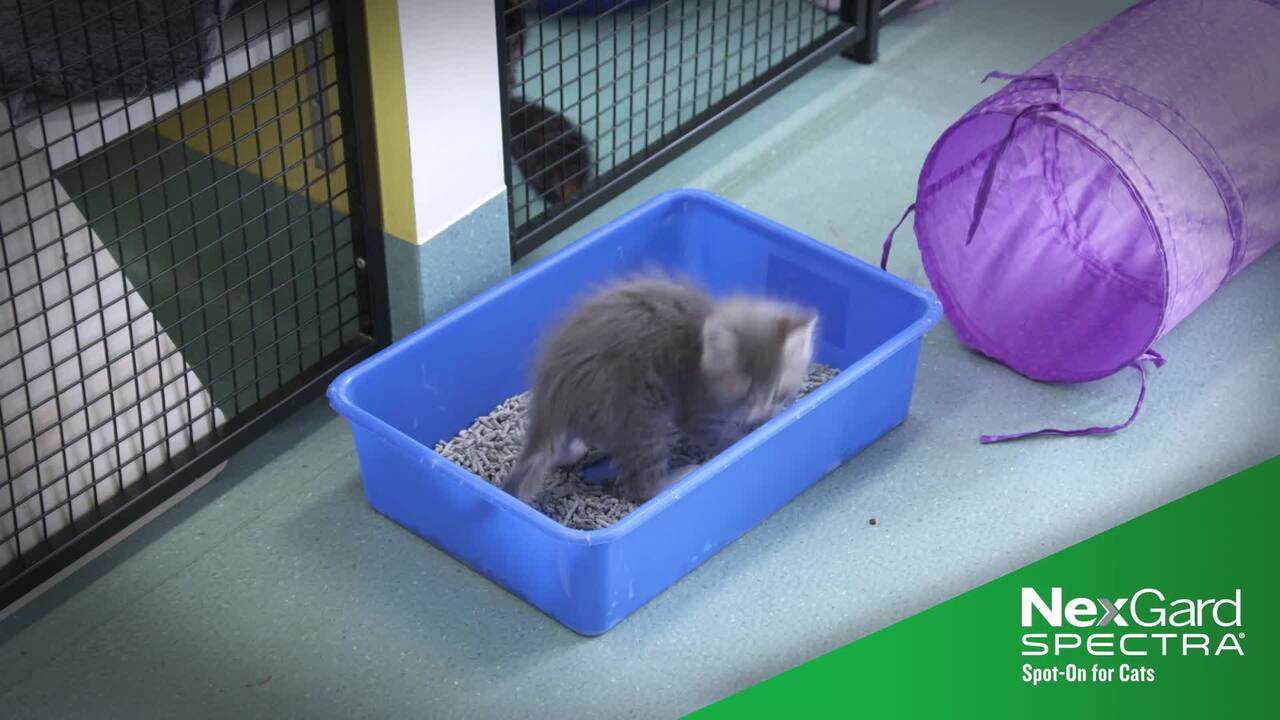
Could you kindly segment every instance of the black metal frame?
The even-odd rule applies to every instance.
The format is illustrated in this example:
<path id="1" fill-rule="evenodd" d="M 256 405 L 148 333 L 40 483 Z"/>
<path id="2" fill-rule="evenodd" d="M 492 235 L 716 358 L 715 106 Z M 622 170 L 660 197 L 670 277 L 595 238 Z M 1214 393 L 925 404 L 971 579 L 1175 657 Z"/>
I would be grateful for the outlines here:
<path id="1" fill-rule="evenodd" d="M 513 166 L 508 78 L 506 72 L 501 72 L 502 124 L 513 259 L 519 259 L 705 138 L 769 97 L 801 75 L 835 54 L 842 54 L 862 63 L 875 62 L 882 15 L 882 0 L 842 0 L 839 12 L 840 28 L 820 38 L 814 45 L 801 48 L 794 54 L 709 107 L 662 138 L 656 146 L 649 147 L 617 168 L 593 180 L 586 193 L 535 223 L 533 219 L 524 224 L 518 222 L 514 206 Z M 506 0 L 495 0 L 500 67 L 505 68 L 507 63 Z"/>
<path id="2" fill-rule="evenodd" d="M 878 60 L 880 31 L 885 18 L 883 6 L 884 0 L 867 0 L 861 3 L 855 16 L 865 28 L 863 36 L 844 55 L 862 64 L 872 64 Z M 846 1 L 842 3 L 842 11 L 852 11 L 849 7 L 850 3 Z M 903 2 L 909 0 L 888 0 L 891 4 L 895 2 Z"/>
<path id="3" fill-rule="evenodd" d="M 339 99 L 347 193 L 358 312 L 359 331 L 356 336 L 239 412 L 224 424 L 180 453 L 170 455 L 159 471 L 153 471 L 96 508 L 92 523 L 71 521 L 60 532 L 44 538 L 41 546 L 21 553 L 13 566 L 0 569 L 0 610 L 6 608 L 218 466 L 231 455 L 303 405 L 319 397 L 339 373 L 389 343 L 391 336 L 374 136 L 369 57 L 364 3 L 357 0 L 329 0 L 334 62 L 341 76 L 336 82 Z"/>

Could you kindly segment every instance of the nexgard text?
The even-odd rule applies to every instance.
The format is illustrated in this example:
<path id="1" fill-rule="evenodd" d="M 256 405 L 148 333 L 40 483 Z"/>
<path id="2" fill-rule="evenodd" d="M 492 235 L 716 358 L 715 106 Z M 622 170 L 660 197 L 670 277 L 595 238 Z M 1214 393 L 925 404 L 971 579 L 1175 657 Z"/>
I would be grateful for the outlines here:
<path id="1" fill-rule="evenodd" d="M 1052 587 L 1046 594 L 1035 588 L 1023 587 L 1021 593 L 1022 656 L 1060 656 L 1078 654 L 1092 656 L 1203 655 L 1244 654 L 1243 607 L 1241 589 L 1224 598 L 1170 598 L 1156 588 L 1144 588 L 1130 595 L 1115 598 L 1065 597 L 1061 587 Z"/>

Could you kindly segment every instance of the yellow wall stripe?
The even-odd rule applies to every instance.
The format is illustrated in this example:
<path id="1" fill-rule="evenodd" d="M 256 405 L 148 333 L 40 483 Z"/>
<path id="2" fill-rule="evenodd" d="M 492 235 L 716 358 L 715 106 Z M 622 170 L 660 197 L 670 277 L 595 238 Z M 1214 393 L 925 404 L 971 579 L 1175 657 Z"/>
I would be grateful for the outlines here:
<path id="1" fill-rule="evenodd" d="M 409 141 L 407 102 L 397 0 L 366 0 L 366 8 L 370 53 L 372 92 L 374 100 L 375 128 L 384 232 L 412 243 L 417 241 Z"/>

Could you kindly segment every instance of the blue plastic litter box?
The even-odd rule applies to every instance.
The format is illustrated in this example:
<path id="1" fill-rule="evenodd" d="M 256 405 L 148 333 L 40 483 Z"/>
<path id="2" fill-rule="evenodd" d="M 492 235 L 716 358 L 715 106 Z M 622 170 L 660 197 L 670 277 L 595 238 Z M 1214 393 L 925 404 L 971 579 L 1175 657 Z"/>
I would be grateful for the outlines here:
<path id="1" fill-rule="evenodd" d="M 342 374 L 328 389 L 329 402 L 351 424 L 368 501 L 374 508 L 580 634 L 597 635 L 609 629 L 907 417 L 922 336 L 939 318 L 940 308 L 932 294 L 792 230 L 702 191 L 681 190 L 661 195 L 491 289 Z M 700 279 L 711 292 L 750 291 L 810 305 L 821 314 L 816 360 L 841 368 L 841 374 L 612 526 L 595 532 L 567 529 L 432 450 L 507 398 L 527 389 L 539 337 L 570 304 L 602 279 L 657 265 Z"/>

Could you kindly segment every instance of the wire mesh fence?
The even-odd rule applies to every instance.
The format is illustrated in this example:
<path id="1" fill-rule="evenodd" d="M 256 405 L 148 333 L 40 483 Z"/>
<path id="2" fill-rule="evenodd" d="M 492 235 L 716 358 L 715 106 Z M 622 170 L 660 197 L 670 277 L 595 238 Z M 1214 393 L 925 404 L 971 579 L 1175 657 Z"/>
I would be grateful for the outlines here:
<path id="1" fill-rule="evenodd" d="M 212 466 L 230 450 L 224 440 L 296 394 L 301 385 L 363 352 L 374 342 L 362 247 L 362 207 L 353 147 L 351 80 L 341 3 L 322 0 L 0 0 L 0 263 L 0 605 L 74 558 L 62 549 L 113 521 L 142 513 L 122 510 L 161 484 L 183 482 L 178 471 Z"/>
<path id="2" fill-rule="evenodd" d="M 642 168 L 667 148 L 801 60 L 822 50 L 844 49 L 860 38 L 856 13 L 865 13 L 866 2 L 815 0 L 499 0 L 505 42 L 509 195 L 514 255 L 522 256 L 594 202 L 620 191 L 628 174 Z"/>

